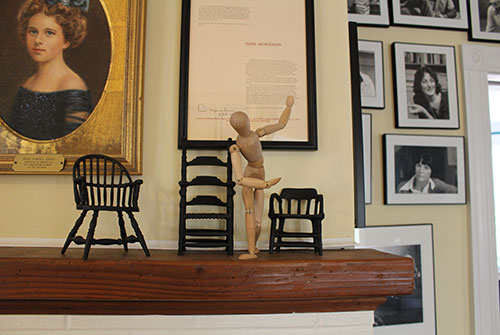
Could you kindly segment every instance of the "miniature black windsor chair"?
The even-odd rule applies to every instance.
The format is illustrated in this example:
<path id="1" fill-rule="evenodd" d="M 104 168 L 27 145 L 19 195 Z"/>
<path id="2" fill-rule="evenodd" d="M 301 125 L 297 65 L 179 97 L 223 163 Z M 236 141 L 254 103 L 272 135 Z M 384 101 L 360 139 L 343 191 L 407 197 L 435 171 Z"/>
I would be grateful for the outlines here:
<path id="1" fill-rule="evenodd" d="M 87 259 L 92 245 L 123 245 L 124 249 L 128 252 L 128 244 L 139 242 L 146 256 L 150 256 L 145 239 L 132 212 L 139 212 L 138 201 L 140 186 L 143 182 L 142 180 L 133 181 L 125 167 L 115 159 L 104 155 L 96 154 L 81 156 L 75 162 L 73 168 L 73 177 L 74 195 L 77 209 L 82 211 L 74 226 L 71 230 L 65 242 L 61 252 L 63 255 L 72 242 L 78 245 L 85 244 L 83 259 Z M 94 233 L 96 228 L 99 211 L 116 211 L 118 218 L 118 222 L 121 239 L 94 239 Z M 88 211 L 93 211 L 93 215 L 91 220 L 86 238 L 76 235 L 84 220 Z M 127 236 L 124 219 L 123 212 L 127 214 L 136 235 Z"/>

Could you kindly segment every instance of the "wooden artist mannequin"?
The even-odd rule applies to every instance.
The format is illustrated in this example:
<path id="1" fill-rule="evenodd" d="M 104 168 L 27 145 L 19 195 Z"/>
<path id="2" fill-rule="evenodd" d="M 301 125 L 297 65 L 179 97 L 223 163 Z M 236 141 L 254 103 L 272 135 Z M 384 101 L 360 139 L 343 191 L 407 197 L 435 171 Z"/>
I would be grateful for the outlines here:
<path id="1" fill-rule="evenodd" d="M 273 133 L 284 128 L 288 122 L 294 102 L 293 96 L 288 96 L 286 102 L 286 106 L 277 123 L 258 128 L 255 132 L 250 129 L 250 121 L 247 115 L 243 112 L 237 112 L 233 113 L 230 119 L 230 124 L 238 133 L 235 144 L 230 147 L 231 160 L 238 185 L 242 186 L 242 195 L 245 208 L 245 222 L 248 245 L 248 254 L 244 254 L 240 255 L 239 259 L 247 259 L 256 258 L 259 251 L 256 247 L 256 242 L 260 234 L 264 203 L 264 194 L 263 189 L 267 189 L 279 182 L 281 178 L 275 178 L 268 181 L 265 180 L 264 162 L 261 143 L 259 138 Z M 243 170 L 240 152 L 248 163 L 244 171 Z"/>

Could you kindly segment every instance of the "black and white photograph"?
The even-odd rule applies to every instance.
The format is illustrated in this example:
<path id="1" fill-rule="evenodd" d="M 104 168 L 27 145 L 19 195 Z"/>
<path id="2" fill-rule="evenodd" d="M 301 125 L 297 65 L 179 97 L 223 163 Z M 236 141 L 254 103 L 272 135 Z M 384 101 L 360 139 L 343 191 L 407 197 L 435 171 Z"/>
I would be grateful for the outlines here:
<path id="1" fill-rule="evenodd" d="M 372 129 L 371 120 L 371 114 L 362 113 L 362 118 L 363 140 L 363 151 L 364 173 L 364 180 L 365 200 L 365 204 L 372 204 L 372 185 L 371 178 L 372 180 L 371 163 L 371 147 L 372 149 L 371 138 Z"/>
<path id="2" fill-rule="evenodd" d="M 355 239 L 358 248 L 370 248 L 400 256 L 411 257 L 414 262 L 414 290 L 411 295 L 397 296 L 388 296 L 386 302 L 378 307 L 374 313 L 374 335 L 381 335 L 405 334 L 412 335 L 436 335 L 434 283 L 433 234 L 431 223 L 405 226 L 375 226 L 355 229 Z"/>
<path id="3" fill-rule="evenodd" d="M 500 41 L 500 0 L 471 0 L 469 8 L 470 10 L 470 20 L 469 39 L 472 40 L 496 41 Z"/>
<path id="4" fill-rule="evenodd" d="M 382 109 L 385 107 L 384 92 L 383 49 L 383 43 L 379 41 L 358 40 L 358 52 L 360 72 L 360 87 L 362 108 L 369 108 Z"/>
<path id="5" fill-rule="evenodd" d="M 388 0 L 347 0 L 347 4 L 348 14 L 349 21 L 355 22 L 361 25 L 368 25 L 389 26 L 389 17 Z"/>
<path id="6" fill-rule="evenodd" d="M 392 0 L 392 21 L 395 25 L 418 26 L 429 28 L 455 29 L 466 30 L 468 26 L 467 0 Z"/>
<path id="7" fill-rule="evenodd" d="M 384 138 L 385 174 L 385 204 L 465 204 L 464 142 L 462 137 L 444 136 L 408 135 L 397 135 L 385 134 Z"/>
<path id="8" fill-rule="evenodd" d="M 393 61 L 395 81 L 395 102 L 396 126 L 400 128 L 422 128 L 459 129 L 458 101 L 455 50 L 453 46 L 445 46 L 401 43 L 395 42 L 393 46 Z"/>

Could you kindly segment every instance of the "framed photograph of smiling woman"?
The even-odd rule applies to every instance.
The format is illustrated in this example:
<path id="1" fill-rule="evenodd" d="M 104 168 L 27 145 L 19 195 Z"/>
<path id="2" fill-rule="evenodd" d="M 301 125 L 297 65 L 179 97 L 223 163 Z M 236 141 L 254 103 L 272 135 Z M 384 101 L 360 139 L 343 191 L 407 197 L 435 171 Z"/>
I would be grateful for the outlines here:
<path id="1" fill-rule="evenodd" d="M 459 129 L 458 99 L 456 74 L 455 49 L 451 46 L 444 46 L 417 44 L 409 44 L 396 42 L 392 44 L 393 54 L 393 61 L 395 81 L 395 100 L 396 126 L 402 128 L 444 128 Z"/>
<path id="2" fill-rule="evenodd" d="M 464 143 L 463 137 L 444 136 L 400 135 L 385 134 L 383 138 L 384 144 L 385 198 L 385 204 L 464 204 L 466 200 L 465 191 L 465 166 Z"/>
<path id="3" fill-rule="evenodd" d="M 85 154 L 98 152 L 119 159 L 132 174 L 141 173 L 141 135 L 144 33 L 146 3 L 141 0 L 126 1 L 118 0 L 22 0 L 18 1 L 0 1 L 1 22 L 0 33 L 2 48 L 0 55 L 0 155 L 0 173 L 26 173 L 69 174 L 76 159 Z M 35 154 L 39 160 L 55 156 L 62 157 L 65 164 L 61 171 L 19 171 L 16 161 Z"/>

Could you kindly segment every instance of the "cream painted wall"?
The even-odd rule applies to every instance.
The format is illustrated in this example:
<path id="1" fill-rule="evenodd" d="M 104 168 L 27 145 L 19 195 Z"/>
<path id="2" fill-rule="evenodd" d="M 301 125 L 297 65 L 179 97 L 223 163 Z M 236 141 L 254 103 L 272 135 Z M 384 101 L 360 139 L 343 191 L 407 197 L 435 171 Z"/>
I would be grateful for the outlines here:
<path id="1" fill-rule="evenodd" d="M 265 151 L 267 177 L 282 176 L 282 181 L 272 191 L 279 191 L 283 187 L 315 187 L 324 195 L 326 202 L 325 212 L 324 237 L 353 237 L 354 204 L 350 91 L 348 44 L 345 4 L 339 1 L 317 0 L 315 4 L 316 9 L 317 69 L 317 91 L 319 150 L 302 152 L 286 151 Z M 140 198 L 141 211 L 137 216 L 144 234 L 147 240 L 177 241 L 178 219 L 180 153 L 177 149 L 178 97 L 181 9 L 181 0 L 148 0 L 147 20 L 144 107 L 144 152 L 143 185 Z M 27 176 L 1 175 L 0 180 L 0 197 L 1 211 L 0 238 L 65 238 L 78 214 L 74 207 L 70 176 Z M 243 209 L 239 191 L 236 197 L 235 219 L 236 240 L 245 241 Z M 102 215 L 97 228 L 97 236 L 115 236 L 117 229 L 113 215 Z M 264 221 L 261 241 L 267 241 L 268 222 Z M 332 20 L 333 12 L 337 19 Z"/>
<path id="2" fill-rule="evenodd" d="M 463 83 L 461 67 L 461 57 L 459 45 L 467 42 L 467 32 L 454 31 L 432 30 L 396 27 L 384 28 L 375 28 L 361 27 L 358 34 L 360 39 L 383 41 L 384 55 L 385 91 L 386 108 L 382 110 L 362 110 L 372 115 L 372 195 L 373 199 L 372 204 L 366 206 L 367 225 L 397 225 L 419 223 L 432 223 L 434 234 L 435 280 L 437 327 L 437 334 L 453 334 L 458 335 L 473 334 L 471 275 L 469 231 L 469 205 L 415 205 L 411 206 L 393 205 L 384 205 L 383 164 L 383 152 L 382 135 L 386 133 L 465 136 L 465 126 Z M 450 45 L 455 46 L 458 80 L 460 124 L 460 130 L 400 129 L 395 128 L 391 47 L 392 42 Z"/>
<path id="3" fill-rule="evenodd" d="M 367 225 L 434 223 L 436 302 L 438 334 L 472 335 L 472 315 L 468 205 L 424 206 L 383 206 L 382 133 L 465 135 L 465 130 L 462 74 L 458 67 L 458 83 L 460 99 L 461 130 L 420 130 L 396 129 L 394 123 L 390 45 L 393 41 L 457 45 L 467 41 L 466 32 L 401 28 L 371 28 L 361 27 L 358 36 L 363 39 L 380 40 L 384 42 L 386 110 L 365 110 L 373 115 L 373 203 L 367 206 Z M 350 92 L 345 2 L 336 0 L 315 0 L 316 16 L 316 50 L 319 152 L 295 152 L 273 151 L 266 152 L 267 176 L 283 176 L 283 181 L 275 190 L 288 186 L 315 186 L 326 196 L 326 213 L 324 237 L 353 237 L 353 200 L 350 113 Z M 141 212 L 138 217 L 147 240 L 177 240 L 178 185 L 180 162 L 180 153 L 176 150 L 181 0 L 148 0 L 145 78 L 144 143 L 144 187 L 141 193 Z M 77 216 L 72 197 L 71 178 L 67 176 L 11 176 L 1 175 L 0 180 L 0 238 L 64 238 Z M 98 235 L 116 234 L 114 218 L 104 217 L 98 228 Z M 238 240 L 244 240 L 242 209 L 237 197 L 236 235 Z M 457 47 L 457 67 L 461 64 L 460 52 Z M 264 233 L 260 240 L 266 240 L 268 234 Z M 264 232 L 269 225 L 264 222 Z"/>

